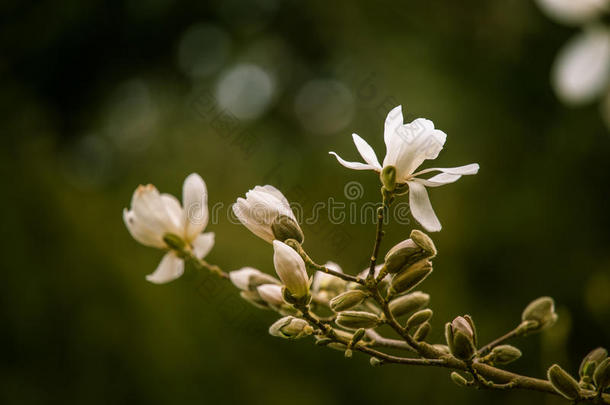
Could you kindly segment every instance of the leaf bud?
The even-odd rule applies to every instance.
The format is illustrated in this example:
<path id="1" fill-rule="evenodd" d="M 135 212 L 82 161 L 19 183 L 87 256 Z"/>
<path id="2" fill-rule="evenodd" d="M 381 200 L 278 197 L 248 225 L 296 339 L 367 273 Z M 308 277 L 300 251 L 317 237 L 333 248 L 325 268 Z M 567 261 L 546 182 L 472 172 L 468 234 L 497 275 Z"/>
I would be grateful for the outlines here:
<path id="1" fill-rule="evenodd" d="M 446 339 L 451 353 L 460 360 L 470 360 L 476 351 L 476 348 L 474 339 L 475 333 L 470 323 L 464 317 L 458 316 L 450 323 L 446 323 L 445 331 Z"/>
<path id="2" fill-rule="evenodd" d="M 307 321 L 291 316 L 287 316 L 280 319 L 270 326 L 269 331 L 270 335 L 288 339 L 298 339 L 309 335 L 313 332 L 313 328 L 309 325 Z"/>
<path id="3" fill-rule="evenodd" d="M 304 239 L 303 233 L 299 225 L 291 218 L 285 215 L 278 215 L 274 220 L 271 225 L 271 229 L 273 234 L 276 239 L 283 242 L 289 239 L 293 239 L 300 243 L 303 243 Z"/>
<path id="4" fill-rule="evenodd" d="M 426 278 L 427 278 L 432 271 L 432 263 L 427 259 L 422 259 L 393 276 L 388 294 L 393 295 L 400 294 L 408 291 L 415 287 Z"/>
<path id="5" fill-rule="evenodd" d="M 522 314 L 522 321 L 528 325 L 524 329 L 524 333 L 538 332 L 553 325 L 557 319 L 557 315 L 555 312 L 554 300 L 550 297 L 540 297 L 529 304 L 524 310 Z"/>
<path id="6" fill-rule="evenodd" d="M 363 302 L 368 295 L 367 293 L 361 290 L 349 290 L 337 296 L 330 300 L 330 307 L 333 311 L 338 312 L 350 309 L 358 305 Z"/>
<path id="7" fill-rule="evenodd" d="M 380 320 L 378 316 L 372 313 L 361 311 L 345 311 L 339 313 L 337 317 L 336 322 L 339 326 L 349 329 L 361 329 L 359 328 L 367 329 L 374 328 L 379 324 Z"/>
<path id="8" fill-rule="evenodd" d="M 407 320 L 406 325 L 406 329 L 414 328 L 427 321 L 432 317 L 433 313 L 432 309 L 424 309 L 415 313 Z"/>
<path id="9" fill-rule="evenodd" d="M 606 358 L 597 366 L 593 375 L 593 380 L 597 388 L 598 392 L 603 392 L 610 384 L 610 358 Z"/>
<path id="10" fill-rule="evenodd" d="M 499 365 L 503 365 L 508 364 L 520 358 L 522 354 L 519 349 L 511 345 L 499 345 L 494 348 L 489 355 L 489 358 L 493 364 Z"/>
<path id="11" fill-rule="evenodd" d="M 548 379 L 556 391 L 567 399 L 570 400 L 575 400 L 580 397 L 580 392 L 578 384 L 576 380 L 558 365 L 554 364 L 548 369 L 547 374 Z"/>

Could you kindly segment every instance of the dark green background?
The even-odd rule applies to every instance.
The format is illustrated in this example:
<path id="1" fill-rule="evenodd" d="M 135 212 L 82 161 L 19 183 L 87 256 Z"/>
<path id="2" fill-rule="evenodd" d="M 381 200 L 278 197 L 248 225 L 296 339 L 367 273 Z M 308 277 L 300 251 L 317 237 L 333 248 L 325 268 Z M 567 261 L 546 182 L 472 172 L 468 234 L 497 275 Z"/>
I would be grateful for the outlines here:
<path id="1" fill-rule="evenodd" d="M 163 287 L 144 282 L 163 254 L 134 242 L 124 227 L 121 214 L 137 184 L 152 182 L 161 190 L 179 195 L 184 177 L 195 170 L 207 180 L 210 204 L 229 203 L 255 185 L 270 182 L 307 207 L 332 197 L 345 202 L 343 187 L 352 180 L 362 183 L 367 191 L 359 203 L 378 199 L 378 180 L 373 173 L 346 170 L 326 153 L 333 149 L 349 160 L 359 159 L 349 135 L 357 131 L 383 156 L 382 121 L 391 106 L 402 103 L 406 118 L 427 117 L 448 134 L 448 141 L 435 166 L 447 167 L 479 162 L 480 173 L 429 193 L 444 230 L 434 236 L 439 252 L 433 275 L 422 288 L 431 294 L 434 311 L 432 339 L 441 341 L 444 321 L 469 312 L 477 322 L 481 341 L 487 341 L 515 326 L 524 305 L 541 294 L 555 297 L 561 320 L 554 329 L 542 335 L 516 341 L 526 355 L 508 368 L 540 377 L 554 361 L 574 372 L 586 351 L 610 343 L 610 192 L 610 139 L 595 105 L 572 110 L 560 104 L 550 89 L 549 72 L 557 49 L 577 31 L 551 22 L 529 1 L 447 1 L 435 2 L 311 1 L 115 2 L 72 1 L 4 2 L 0 9 L 0 102 L 3 146 L 0 150 L 2 279 L 0 283 L 0 402 L 6 404 L 75 403 L 242 403 L 267 404 L 538 403 L 560 401 L 537 393 L 462 390 L 451 383 L 446 370 L 392 366 L 372 369 L 363 355 L 347 360 L 338 352 L 313 346 L 310 340 L 287 342 L 265 334 L 275 315 L 253 309 L 238 299 L 232 287 L 189 269 L 183 278 Z M 272 60 L 272 67 L 289 73 L 269 110 L 255 121 L 239 121 L 239 128 L 256 139 L 255 148 L 247 148 L 236 134 L 219 129 L 197 109 L 198 97 L 212 90 L 223 70 L 244 59 L 253 45 L 268 37 L 279 39 L 290 52 Z M 330 78 L 342 81 L 353 94 L 354 118 L 342 129 L 323 136 L 304 129 L 294 111 L 295 94 L 309 79 Z M 320 263 L 332 258 L 353 274 L 365 266 L 375 226 L 344 223 L 333 227 L 323 218 L 316 224 L 303 224 L 308 252 Z M 176 59 L 179 40 L 189 26 L 201 22 L 214 23 L 228 33 L 232 45 L 227 59 L 215 74 L 194 82 L 179 70 Z M 228 270 L 250 265 L 272 273 L 272 247 L 223 216 L 207 229 L 216 233 L 216 246 L 208 258 Z M 137 116 L 125 89 L 146 88 L 151 109 Z M 407 236 L 410 226 L 391 224 L 383 250 Z M 152 110 L 156 119 L 149 123 L 145 116 Z"/>

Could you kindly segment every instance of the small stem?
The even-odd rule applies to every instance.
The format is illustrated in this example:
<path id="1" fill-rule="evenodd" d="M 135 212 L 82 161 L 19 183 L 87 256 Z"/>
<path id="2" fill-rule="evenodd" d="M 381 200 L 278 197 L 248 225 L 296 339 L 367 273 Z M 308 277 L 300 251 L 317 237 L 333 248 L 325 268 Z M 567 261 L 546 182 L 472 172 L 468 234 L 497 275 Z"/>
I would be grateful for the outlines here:
<path id="1" fill-rule="evenodd" d="M 414 353 L 418 353 L 414 348 L 410 346 L 405 342 L 401 340 L 386 338 L 382 336 L 374 330 L 370 328 L 366 333 L 368 337 L 372 340 L 369 344 L 372 347 L 384 347 L 403 350 L 408 351 Z"/>
<path id="2" fill-rule="evenodd" d="M 325 266 L 315 263 L 308 255 L 302 247 L 300 243 L 293 239 L 289 239 L 284 242 L 289 246 L 292 247 L 302 258 L 307 266 L 311 269 L 323 272 L 334 276 L 342 279 L 346 281 L 353 282 L 363 285 L 366 284 L 364 280 L 358 277 L 343 273 L 332 270 Z"/>
<path id="3" fill-rule="evenodd" d="M 477 357 L 481 357 L 485 355 L 490 352 L 493 348 L 510 339 L 519 335 L 519 328 L 515 328 L 504 335 L 496 339 L 479 349 L 476 354 Z"/>
<path id="4" fill-rule="evenodd" d="M 229 280 L 229 274 L 225 272 L 218 266 L 214 264 L 209 263 L 203 259 L 198 258 L 194 255 L 192 251 L 188 250 L 188 251 L 179 252 L 185 260 L 193 264 L 196 268 L 207 270 L 211 272 L 224 279 Z"/>
<path id="5" fill-rule="evenodd" d="M 385 211 L 388 206 L 388 200 L 382 190 L 383 199 L 382 200 L 382 206 L 377 208 L 377 221 L 375 243 L 374 242 L 373 252 L 371 256 L 370 266 L 368 275 L 368 279 L 373 279 L 374 277 L 375 269 L 377 258 L 382 240 L 384 235 L 383 227 L 384 217 Z"/>

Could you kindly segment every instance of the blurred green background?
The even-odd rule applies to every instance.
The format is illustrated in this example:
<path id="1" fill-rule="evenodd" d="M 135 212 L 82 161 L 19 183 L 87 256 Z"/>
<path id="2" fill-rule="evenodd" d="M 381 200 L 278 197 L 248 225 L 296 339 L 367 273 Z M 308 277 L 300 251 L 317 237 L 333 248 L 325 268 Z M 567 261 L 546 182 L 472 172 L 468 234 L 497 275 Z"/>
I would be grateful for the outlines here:
<path id="1" fill-rule="evenodd" d="M 277 317 L 242 303 L 231 286 L 189 269 L 183 278 L 162 287 L 147 283 L 143 277 L 155 268 L 163 253 L 137 244 L 124 228 L 121 215 L 138 183 L 154 183 L 160 190 L 179 195 L 184 177 L 195 170 L 207 181 L 210 204 L 221 208 L 207 230 L 216 232 L 216 246 L 207 258 L 228 270 L 250 265 L 272 274 L 272 248 L 226 216 L 229 205 L 253 185 L 271 183 L 308 208 L 331 197 L 348 203 L 343 188 L 353 180 L 366 188 L 357 204 L 378 200 L 378 180 L 373 173 L 343 169 L 327 152 L 332 149 L 348 160 L 360 160 L 349 135 L 357 131 L 383 156 L 382 124 L 389 109 L 402 103 L 406 121 L 426 116 L 449 135 L 445 148 L 433 166 L 449 167 L 478 161 L 481 173 L 429 193 L 444 230 L 434 236 L 439 252 L 433 275 L 422 288 L 432 295 L 433 340 L 441 341 L 444 321 L 468 312 L 476 319 L 481 341 L 489 341 L 517 324 L 523 306 L 541 294 L 555 297 L 561 321 L 550 332 L 516 342 L 526 355 L 508 369 L 541 377 L 553 361 L 574 372 L 583 356 L 593 347 L 610 344 L 610 138 L 595 105 L 571 110 L 558 102 L 549 86 L 549 73 L 556 51 L 576 31 L 551 22 L 529 1 L 396 2 L 267 0 L 108 2 L 104 1 L 24 2 L 12 0 L 0 5 L 0 69 L 3 146 L 0 150 L 2 234 L 0 402 L 4 404 L 208 403 L 287 404 L 444 403 L 551 404 L 562 401 L 539 393 L 462 390 L 451 383 L 446 370 L 392 366 L 372 369 L 363 355 L 346 361 L 341 353 L 313 346 L 311 340 L 290 342 L 267 336 L 267 328 Z M 303 226 L 308 251 L 319 263 L 332 259 L 352 274 L 365 267 L 374 232 L 373 224 L 331 224 L 324 218 Z M 390 225 L 383 250 L 407 236 L 411 225 Z"/>

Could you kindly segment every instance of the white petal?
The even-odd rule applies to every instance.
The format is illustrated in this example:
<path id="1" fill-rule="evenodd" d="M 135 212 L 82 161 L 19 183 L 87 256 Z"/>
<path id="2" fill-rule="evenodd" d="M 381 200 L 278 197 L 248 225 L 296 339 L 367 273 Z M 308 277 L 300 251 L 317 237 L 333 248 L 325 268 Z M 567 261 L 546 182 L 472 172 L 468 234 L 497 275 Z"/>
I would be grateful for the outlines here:
<path id="1" fill-rule="evenodd" d="M 479 169 L 479 164 L 471 164 L 452 168 L 434 168 L 426 169 L 414 174 L 415 177 L 425 173 L 436 171 L 441 171 L 442 173 L 427 179 L 416 178 L 412 180 L 422 184 L 428 187 L 436 187 L 457 181 L 462 175 L 473 175 L 477 173 Z"/>
<path id="2" fill-rule="evenodd" d="M 131 207 L 136 222 L 140 223 L 162 240 L 164 233 L 173 233 L 177 235 L 181 235 L 182 231 L 172 219 L 170 211 L 172 209 L 168 204 L 167 198 L 163 198 L 154 186 L 149 184 L 145 186 L 140 186 L 136 189 L 132 198 Z"/>
<path id="3" fill-rule="evenodd" d="M 194 241 L 192 242 L 193 250 L 195 256 L 200 259 L 204 258 L 210 252 L 214 245 L 215 239 L 215 234 L 212 232 L 203 233 L 198 235 Z"/>
<path id="4" fill-rule="evenodd" d="M 257 236 L 270 243 L 274 240 L 274 235 L 269 224 L 258 219 L 260 213 L 254 211 L 258 208 L 255 206 L 252 211 L 244 198 L 238 198 L 237 202 L 233 204 L 232 208 L 234 213 L 242 224 Z"/>
<path id="5" fill-rule="evenodd" d="M 184 229 L 184 212 L 179 202 L 173 195 L 167 194 L 161 194 L 161 198 L 164 203 L 167 212 L 169 216 L 169 218 L 176 228 L 180 229 Z M 182 237 L 182 234 L 178 234 L 178 236 Z"/>
<path id="6" fill-rule="evenodd" d="M 271 305 L 276 306 L 280 306 L 284 303 L 282 291 L 282 286 L 275 284 L 264 284 L 257 287 L 257 291 L 261 298 L 266 302 Z"/>
<path id="7" fill-rule="evenodd" d="M 426 159 L 435 159 L 441 151 L 446 140 L 446 135 L 444 132 L 434 128 L 432 121 L 422 118 L 418 118 L 410 123 L 399 127 L 390 141 L 384 161 L 382 166 L 393 165 L 397 168 L 397 181 L 402 182 L 406 180 Z"/>
<path id="8" fill-rule="evenodd" d="M 134 212 L 124 209 L 123 214 L 124 223 L 132 236 L 135 240 L 144 245 L 157 248 L 164 248 L 165 244 L 162 239 L 162 236 L 157 232 L 147 227 L 144 222 L 137 219 Z"/>
<path id="9" fill-rule="evenodd" d="M 569 104 L 583 104 L 594 100 L 604 92 L 607 86 L 610 75 L 610 33 L 607 29 L 596 27 L 587 30 L 569 41 L 560 52 L 554 64 L 552 77 L 553 85 L 558 96 L 561 100 Z"/>
<path id="10" fill-rule="evenodd" d="M 352 136 L 357 149 L 362 157 L 369 165 L 374 167 L 380 170 L 381 166 L 375 153 L 372 147 L 364 140 L 361 137 L 354 133 Z"/>
<path id="11" fill-rule="evenodd" d="M 391 140 L 394 136 L 396 131 L 399 127 L 403 125 L 404 119 L 403 121 L 402 106 L 400 105 L 391 110 L 388 114 L 385 121 L 384 126 L 384 141 L 387 149 L 389 147 Z"/>
<path id="12" fill-rule="evenodd" d="M 182 259 L 176 256 L 174 252 L 168 252 L 163 257 L 160 263 L 156 269 L 152 274 L 146 276 L 146 279 L 150 282 L 156 284 L 163 284 L 174 280 L 180 277 L 184 272 L 184 263 Z"/>
<path id="13" fill-rule="evenodd" d="M 431 205 L 425 185 L 415 182 L 408 182 L 409 190 L 409 203 L 412 215 L 427 231 L 436 232 L 441 230 L 441 225 Z"/>
<path id="14" fill-rule="evenodd" d="M 290 207 L 289 201 L 287 199 L 280 190 L 271 185 L 266 185 L 264 186 L 257 186 L 253 189 L 256 190 L 260 190 L 272 195 L 282 202 L 283 206 Z"/>
<path id="15" fill-rule="evenodd" d="M 608 0 L 537 0 L 539 7 L 550 17 L 562 23 L 570 25 L 578 25 L 594 18 L 605 10 L 608 10 Z"/>
<path id="16" fill-rule="evenodd" d="M 379 170 L 379 169 L 371 165 L 358 162 L 350 162 L 346 161 L 340 157 L 334 152 L 330 151 L 329 154 L 334 155 L 340 164 L 345 167 L 350 169 L 357 170 Z"/>
<path id="17" fill-rule="evenodd" d="M 192 172 L 185 180 L 183 186 L 183 198 L 184 212 L 186 224 L 185 231 L 185 237 L 190 241 L 194 240 L 203 230 L 207 225 L 209 216 L 208 207 L 207 189 L 204 180 L 197 174 Z"/>
<path id="18" fill-rule="evenodd" d="M 427 187 L 437 187 L 455 182 L 463 176 L 460 175 L 445 173 L 441 173 L 434 176 L 429 179 L 425 179 L 415 178 L 410 181 L 415 182 L 422 184 Z"/>

